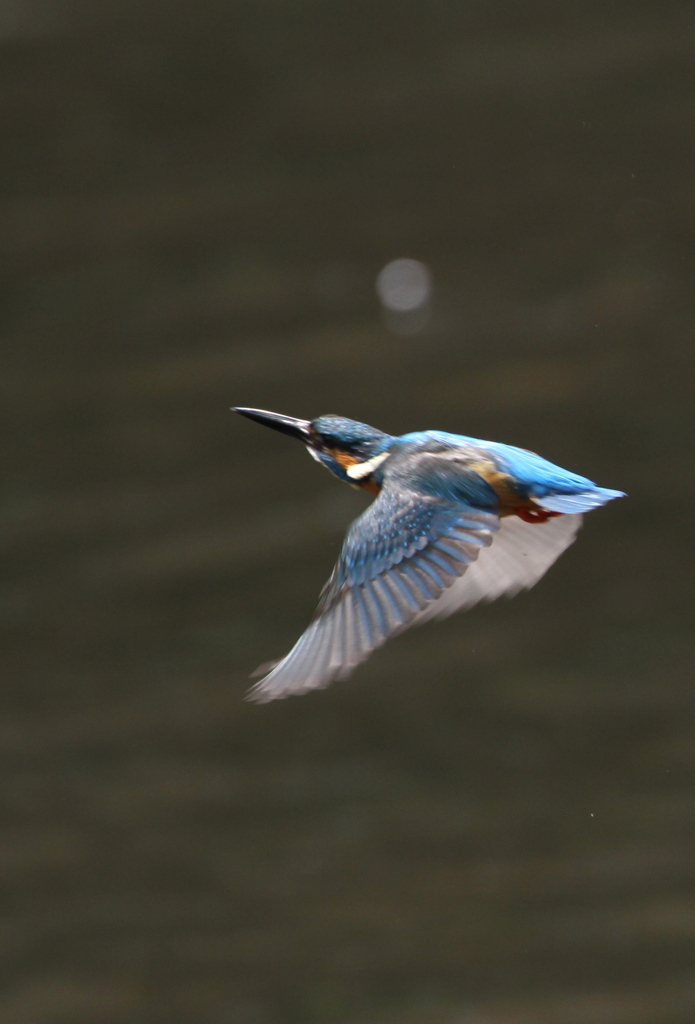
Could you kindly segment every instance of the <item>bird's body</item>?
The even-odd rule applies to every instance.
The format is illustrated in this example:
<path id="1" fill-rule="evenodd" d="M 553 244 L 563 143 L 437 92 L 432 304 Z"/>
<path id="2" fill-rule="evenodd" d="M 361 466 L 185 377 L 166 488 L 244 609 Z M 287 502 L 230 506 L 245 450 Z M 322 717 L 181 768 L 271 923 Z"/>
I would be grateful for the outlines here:
<path id="1" fill-rule="evenodd" d="M 424 431 L 395 437 L 344 417 L 324 416 L 309 422 L 253 409 L 237 409 L 240 413 L 304 441 L 312 455 L 341 479 L 374 495 L 376 500 L 349 528 L 339 561 L 324 589 L 314 619 L 290 653 L 267 672 L 251 691 L 252 699 L 262 702 L 320 687 L 345 676 L 385 640 L 412 625 L 533 586 L 573 540 L 581 523 L 581 514 L 623 494 L 595 486 L 591 480 L 569 472 L 524 449 L 439 431 Z"/>

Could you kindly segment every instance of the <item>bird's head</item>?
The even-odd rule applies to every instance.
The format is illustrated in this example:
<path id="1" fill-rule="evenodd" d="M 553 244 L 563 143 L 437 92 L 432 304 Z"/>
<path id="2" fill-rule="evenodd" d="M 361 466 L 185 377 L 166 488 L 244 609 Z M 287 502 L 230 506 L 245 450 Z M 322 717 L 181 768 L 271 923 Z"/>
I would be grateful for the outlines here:
<path id="1" fill-rule="evenodd" d="M 366 471 L 366 464 L 374 462 L 374 470 L 378 467 L 377 457 L 387 452 L 393 440 L 392 436 L 363 423 L 332 414 L 323 415 L 311 421 L 299 419 L 262 410 L 237 407 L 233 411 L 302 441 L 315 459 L 323 464 L 342 480 L 370 488 L 368 484 L 373 474 L 372 470 Z M 365 465 L 365 473 L 357 468 Z"/>

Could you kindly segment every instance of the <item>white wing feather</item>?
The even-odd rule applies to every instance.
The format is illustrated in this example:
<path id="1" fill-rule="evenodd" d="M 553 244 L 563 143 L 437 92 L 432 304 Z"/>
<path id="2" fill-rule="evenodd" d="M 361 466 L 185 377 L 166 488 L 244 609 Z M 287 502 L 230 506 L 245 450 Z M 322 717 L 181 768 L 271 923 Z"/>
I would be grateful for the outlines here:
<path id="1" fill-rule="evenodd" d="M 544 523 L 526 523 L 514 515 L 503 519 L 490 547 L 482 549 L 477 559 L 467 566 L 465 573 L 420 613 L 413 624 L 419 624 L 429 619 L 445 617 L 483 601 L 491 601 L 503 595 L 511 596 L 523 589 L 532 588 L 557 559 L 573 542 L 582 522 L 582 514 L 565 514 L 548 520 Z"/>

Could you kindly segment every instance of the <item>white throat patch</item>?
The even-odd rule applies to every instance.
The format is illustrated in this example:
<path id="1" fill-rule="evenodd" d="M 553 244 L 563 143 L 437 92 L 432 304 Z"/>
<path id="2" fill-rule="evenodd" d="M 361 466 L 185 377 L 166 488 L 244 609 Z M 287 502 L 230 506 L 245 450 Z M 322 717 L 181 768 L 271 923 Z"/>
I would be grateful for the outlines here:
<path id="1" fill-rule="evenodd" d="M 389 456 L 390 452 L 384 452 L 362 463 L 354 464 L 346 469 L 346 474 L 353 480 L 360 480 L 372 474 Z"/>

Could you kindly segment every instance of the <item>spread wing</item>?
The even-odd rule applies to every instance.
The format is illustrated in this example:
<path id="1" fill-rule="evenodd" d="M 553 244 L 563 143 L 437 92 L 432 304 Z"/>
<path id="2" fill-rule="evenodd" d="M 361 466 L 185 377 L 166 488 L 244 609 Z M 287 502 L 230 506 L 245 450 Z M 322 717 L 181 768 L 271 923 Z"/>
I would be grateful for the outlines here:
<path id="1" fill-rule="evenodd" d="M 314 619 L 287 656 L 274 666 L 250 691 L 250 699 L 262 702 L 324 686 L 347 675 L 385 641 L 410 626 L 435 617 L 444 617 L 479 602 L 532 587 L 574 539 L 583 518 L 574 507 L 544 523 L 527 523 L 512 515 L 501 520 L 494 511 L 477 506 L 486 500 L 485 483 L 472 469 L 446 457 L 439 468 L 439 495 L 422 486 L 410 486 L 405 475 L 395 472 L 386 476 L 379 497 L 350 527 L 338 562 L 322 594 Z M 441 489 L 457 497 L 441 497 Z"/>
<path id="2" fill-rule="evenodd" d="M 543 523 L 528 523 L 514 516 L 504 518 L 491 546 L 483 551 L 475 562 L 435 601 L 429 604 L 417 618 L 416 624 L 435 617 L 442 618 L 469 607 L 481 601 L 490 601 L 504 595 L 512 596 L 521 590 L 533 587 L 562 553 L 574 540 L 582 522 L 582 514 L 562 514 Z"/>
<path id="3" fill-rule="evenodd" d="M 344 678 L 386 640 L 409 626 L 454 584 L 490 544 L 501 522 L 496 514 L 459 501 L 447 500 L 410 489 L 401 480 L 386 479 L 378 498 L 350 527 L 338 562 L 322 594 L 314 619 L 287 656 L 251 689 L 250 699 L 263 702 L 325 686 L 337 678 Z"/>

